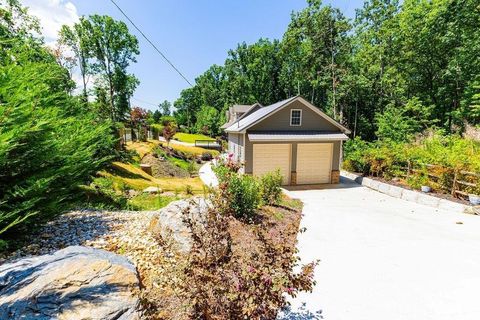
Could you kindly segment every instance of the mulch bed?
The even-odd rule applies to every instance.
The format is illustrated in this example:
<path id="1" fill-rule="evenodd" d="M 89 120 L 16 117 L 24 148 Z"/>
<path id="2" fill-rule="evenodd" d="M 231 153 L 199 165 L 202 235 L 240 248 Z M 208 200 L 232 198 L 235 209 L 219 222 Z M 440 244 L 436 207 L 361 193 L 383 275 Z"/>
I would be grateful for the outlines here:
<path id="1" fill-rule="evenodd" d="M 251 259 L 263 254 L 262 249 L 264 249 L 263 244 L 259 240 L 255 229 L 261 229 L 265 233 L 268 240 L 272 242 L 273 246 L 283 250 L 284 248 L 294 249 L 296 244 L 297 235 L 301 218 L 301 211 L 292 209 L 289 210 L 283 207 L 264 206 L 259 212 L 258 222 L 255 224 L 249 224 L 233 219 L 230 221 L 229 230 L 232 240 L 232 259 L 240 259 L 247 263 Z"/>
<path id="2" fill-rule="evenodd" d="M 152 169 L 152 176 L 159 178 L 166 177 L 177 177 L 181 178 L 186 177 L 191 177 L 188 171 L 181 168 L 172 163 L 166 159 L 161 159 L 152 154 L 146 154 L 142 159 L 141 163 L 151 165 Z"/>

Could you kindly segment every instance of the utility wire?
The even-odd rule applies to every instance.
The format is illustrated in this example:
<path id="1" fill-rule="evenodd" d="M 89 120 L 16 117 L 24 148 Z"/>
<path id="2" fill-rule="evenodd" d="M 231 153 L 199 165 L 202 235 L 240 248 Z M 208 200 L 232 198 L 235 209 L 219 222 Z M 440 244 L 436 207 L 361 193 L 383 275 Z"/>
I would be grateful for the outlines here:
<path id="1" fill-rule="evenodd" d="M 139 102 L 147 104 L 154 106 L 157 106 L 158 108 L 158 104 L 156 104 L 152 102 L 150 102 L 140 99 L 137 98 L 132 96 L 131 98 Z"/>
<path id="2" fill-rule="evenodd" d="M 145 39 L 163 58 L 186 82 L 191 86 L 193 87 L 192 83 L 188 80 L 172 62 L 159 50 L 156 46 L 140 29 L 119 6 L 114 0 L 110 0 L 125 17 L 134 27 Z"/>

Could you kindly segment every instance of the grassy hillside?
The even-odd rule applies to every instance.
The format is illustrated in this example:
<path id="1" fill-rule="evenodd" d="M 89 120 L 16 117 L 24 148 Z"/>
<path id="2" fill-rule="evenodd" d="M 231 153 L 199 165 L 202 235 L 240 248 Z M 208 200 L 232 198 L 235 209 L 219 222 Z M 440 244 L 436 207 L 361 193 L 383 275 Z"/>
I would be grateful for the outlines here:
<path id="1" fill-rule="evenodd" d="M 216 140 L 208 136 L 201 134 L 178 133 L 177 133 L 174 135 L 174 139 L 184 142 L 189 143 L 195 143 L 195 140 L 208 140 L 212 141 Z"/>

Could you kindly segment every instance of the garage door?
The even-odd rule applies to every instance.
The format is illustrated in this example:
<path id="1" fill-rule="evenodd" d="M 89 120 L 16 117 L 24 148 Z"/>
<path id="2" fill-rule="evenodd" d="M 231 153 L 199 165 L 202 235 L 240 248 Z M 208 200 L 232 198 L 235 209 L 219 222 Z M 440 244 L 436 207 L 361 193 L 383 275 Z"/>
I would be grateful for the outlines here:
<path id="1" fill-rule="evenodd" d="M 283 184 L 289 184 L 290 168 L 290 160 L 291 148 L 290 144 L 253 144 L 253 175 L 260 176 L 266 173 L 279 169 L 283 177 Z"/>
<path id="2" fill-rule="evenodd" d="M 311 184 L 330 183 L 331 168 L 333 152 L 333 144 L 329 143 L 313 143 L 311 144 L 298 144 L 297 149 L 297 163 L 296 167 L 297 177 L 297 184 Z"/>

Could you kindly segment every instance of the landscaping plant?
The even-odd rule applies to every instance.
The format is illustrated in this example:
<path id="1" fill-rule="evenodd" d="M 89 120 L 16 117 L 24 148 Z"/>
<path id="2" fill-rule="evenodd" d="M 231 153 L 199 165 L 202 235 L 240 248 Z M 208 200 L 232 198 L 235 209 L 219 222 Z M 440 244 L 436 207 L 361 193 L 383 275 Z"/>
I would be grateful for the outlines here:
<path id="1" fill-rule="evenodd" d="M 73 199 L 79 191 L 78 186 L 85 183 L 109 158 L 114 143 L 110 122 L 98 123 L 94 114 L 82 108 L 76 99 L 71 97 L 69 93 L 71 83 L 65 78 L 66 70 L 55 63 L 52 57 L 39 49 L 44 58 L 43 62 L 30 62 L 26 58 L 20 65 L 19 60 L 29 57 L 30 52 L 20 52 L 25 56 L 17 56 L 16 61 L 0 66 L 0 103 L 0 191 L 0 235 L 12 228 L 19 228 L 38 221 L 44 221 L 62 212 L 69 200 Z"/>
<path id="2" fill-rule="evenodd" d="M 282 183 L 282 176 L 279 169 L 275 171 L 267 173 L 261 177 L 260 185 L 261 187 L 262 200 L 264 204 L 271 205 L 276 205 L 280 203 L 282 195 L 281 185 Z"/>
<path id="3" fill-rule="evenodd" d="M 480 172 L 480 141 L 455 135 L 445 135 L 441 132 L 429 131 L 413 140 L 406 142 L 382 141 L 366 142 L 358 138 L 345 142 L 343 167 L 347 170 L 384 178 L 388 180 L 394 177 L 405 179 L 407 184 L 416 189 L 424 185 L 429 186 L 433 184 L 446 191 L 451 191 L 456 176 L 458 180 L 468 180 L 467 176 L 461 172 Z"/>
<path id="4" fill-rule="evenodd" d="M 232 215 L 237 218 L 245 219 L 247 221 L 251 221 L 261 202 L 260 185 L 256 178 L 248 175 L 243 175 L 238 172 L 241 167 L 240 163 L 233 161 L 230 156 L 226 161 L 217 158 L 217 164 L 213 169 L 219 180 L 219 184 L 218 191 L 219 195 L 217 198 L 218 206 L 222 212 L 227 215 Z"/>
<path id="5" fill-rule="evenodd" d="M 175 134 L 177 129 L 176 128 L 172 123 L 168 122 L 163 128 L 163 132 L 162 134 L 165 139 L 167 142 L 167 146 L 169 146 L 170 141 L 173 137 Z"/>
<path id="6" fill-rule="evenodd" d="M 294 270 L 299 261 L 296 255 L 295 244 L 299 226 L 300 211 L 277 208 L 282 211 L 280 219 L 265 209 L 260 209 L 257 214 L 262 217 L 254 224 L 248 223 L 242 218 L 238 219 L 231 215 L 227 215 L 215 204 L 229 200 L 223 198 L 226 193 L 214 193 L 211 201 L 213 205 L 208 209 L 203 220 L 193 219 L 189 208 L 183 212 L 184 219 L 192 231 L 193 247 L 184 270 L 183 289 L 188 298 L 185 302 L 191 309 L 188 319 L 275 319 L 279 310 L 288 305 L 287 296 L 294 296 L 301 291 L 311 291 L 314 285 L 313 274 L 316 263 L 312 263 L 302 266 L 296 273 Z M 231 172 L 230 177 L 237 176 L 238 172 Z"/>

